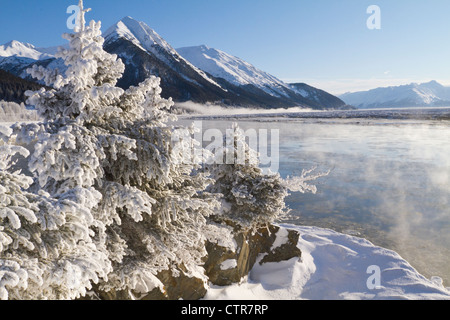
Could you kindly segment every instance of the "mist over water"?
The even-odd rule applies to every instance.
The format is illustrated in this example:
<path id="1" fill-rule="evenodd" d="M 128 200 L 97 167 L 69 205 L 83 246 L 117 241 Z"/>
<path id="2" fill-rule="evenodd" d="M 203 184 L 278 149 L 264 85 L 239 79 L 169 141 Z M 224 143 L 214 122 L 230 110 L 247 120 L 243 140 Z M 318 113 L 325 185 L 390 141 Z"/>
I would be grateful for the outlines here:
<path id="1" fill-rule="evenodd" d="M 388 122 L 371 121 L 366 123 L 335 123 L 331 124 L 319 123 L 290 123 L 280 129 L 291 135 L 282 133 L 280 169 L 283 175 L 292 173 L 299 167 L 315 165 L 325 168 L 329 167 L 333 170 L 326 178 L 322 178 L 318 187 L 319 192 L 315 195 L 292 195 L 287 202 L 293 210 L 293 216 L 299 218 L 295 223 L 325 227 L 366 238 L 378 245 L 392 249 L 398 252 L 426 277 L 441 276 L 448 286 L 450 282 L 450 208 L 449 204 L 450 190 L 450 125 L 435 123 Z"/>
<path id="2" fill-rule="evenodd" d="M 330 170 L 329 175 L 316 181 L 318 194 L 291 194 L 287 199 L 287 204 L 292 210 L 288 222 L 296 224 L 323 227 L 365 238 L 377 245 L 396 251 L 426 277 L 438 276 L 444 279 L 444 285 L 450 286 L 450 201 L 450 121 L 369 119 L 311 119 L 277 118 L 262 119 L 202 120 L 203 131 L 212 128 L 224 130 L 237 120 L 242 129 L 279 129 L 279 171 L 282 176 L 300 174 L 302 170 L 314 167 L 323 172 Z"/>

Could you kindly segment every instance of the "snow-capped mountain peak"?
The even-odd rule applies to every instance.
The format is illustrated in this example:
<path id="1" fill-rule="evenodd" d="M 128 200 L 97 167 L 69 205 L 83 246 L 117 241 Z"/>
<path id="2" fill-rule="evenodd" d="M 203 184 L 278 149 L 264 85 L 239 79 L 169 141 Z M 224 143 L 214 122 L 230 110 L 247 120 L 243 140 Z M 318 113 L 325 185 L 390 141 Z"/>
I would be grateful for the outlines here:
<path id="1" fill-rule="evenodd" d="M 35 60 L 42 60 L 52 58 L 52 56 L 48 54 L 41 52 L 35 48 L 32 44 L 24 43 L 14 40 L 13 40 L 3 45 L 0 45 L 0 57 L 14 57 L 27 58 Z"/>
<path id="2" fill-rule="evenodd" d="M 172 59 L 178 62 L 182 60 L 209 82 L 220 88 L 220 85 L 210 78 L 201 70 L 197 68 L 184 58 L 166 41 L 157 33 L 146 24 L 143 22 L 138 21 L 129 16 L 127 16 L 108 29 L 103 35 L 106 41 L 114 41 L 120 38 L 128 40 L 141 49 L 152 53 L 161 59 L 170 64 Z M 172 56 L 168 59 L 167 55 Z"/>
<path id="3" fill-rule="evenodd" d="M 130 41 L 139 46 L 145 50 L 152 50 L 152 46 L 157 45 L 171 52 L 175 50 L 158 34 L 146 24 L 138 21 L 129 16 L 127 16 L 108 29 L 103 35 L 106 40 L 112 37 L 121 37 L 126 39 Z"/>

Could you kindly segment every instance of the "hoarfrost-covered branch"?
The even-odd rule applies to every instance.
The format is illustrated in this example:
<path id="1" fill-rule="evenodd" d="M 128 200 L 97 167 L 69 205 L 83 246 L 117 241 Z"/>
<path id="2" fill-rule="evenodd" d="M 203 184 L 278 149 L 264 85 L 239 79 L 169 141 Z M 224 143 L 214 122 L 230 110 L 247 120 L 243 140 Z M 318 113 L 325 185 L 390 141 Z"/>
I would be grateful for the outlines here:
<path id="1" fill-rule="evenodd" d="M 308 170 L 304 169 L 302 170 L 302 174 L 299 176 L 295 176 L 291 177 L 289 176 L 284 180 L 284 184 L 287 189 L 293 192 L 299 192 L 303 193 L 310 192 L 314 194 L 317 193 L 317 187 L 307 182 L 314 181 L 325 176 L 329 175 L 330 171 L 323 173 L 310 174 L 316 170 L 316 167 Z"/>

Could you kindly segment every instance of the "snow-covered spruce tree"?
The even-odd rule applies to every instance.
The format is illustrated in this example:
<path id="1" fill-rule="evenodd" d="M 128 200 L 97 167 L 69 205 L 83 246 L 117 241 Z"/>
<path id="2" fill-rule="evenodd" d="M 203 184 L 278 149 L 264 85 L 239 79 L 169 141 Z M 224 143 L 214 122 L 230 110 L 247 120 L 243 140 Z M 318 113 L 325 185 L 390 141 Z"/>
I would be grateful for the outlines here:
<path id="1" fill-rule="evenodd" d="M 0 299 L 4 300 L 15 294 L 13 293 L 9 294 L 8 290 L 14 290 L 18 288 L 26 289 L 30 278 L 38 283 L 42 281 L 41 274 L 38 265 L 33 268 L 36 272 L 32 272 L 31 267 L 34 261 L 31 257 L 24 253 L 30 248 L 34 247 L 27 229 L 37 221 L 36 212 L 40 211 L 33 201 L 33 195 L 24 191 L 33 182 L 32 178 L 22 175 L 19 171 L 11 172 L 12 158 L 17 154 L 24 156 L 28 156 L 28 151 L 22 147 L 9 145 L 5 143 L 11 133 L 4 130 L 0 127 Z"/>
<path id="2" fill-rule="evenodd" d="M 286 212 L 285 201 L 288 192 L 279 174 L 264 174 L 259 165 L 258 153 L 246 143 L 244 132 L 235 122 L 224 139 L 224 147 L 215 151 L 214 157 L 206 167 L 215 181 L 209 190 L 223 195 L 223 213 L 215 218 L 227 221 L 244 229 L 252 229 L 271 223 Z"/>
<path id="3" fill-rule="evenodd" d="M 168 124 L 172 101 L 161 98 L 160 78 L 152 77 L 137 86 L 124 90 L 115 86 L 124 71 L 124 65 L 117 57 L 104 51 L 99 22 L 92 22 L 85 27 L 83 4 L 80 0 L 80 24 L 73 34 L 63 35 L 69 42 L 69 49 L 61 49 L 57 55 L 65 61 L 68 70 L 63 75 L 37 66 L 28 72 L 52 88 L 28 93 L 28 103 L 34 105 L 45 122 L 39 125 L 16 126 L 14 141 L 26 141 L 35 148 L 29 158 L 29 170 L 34 176 L 35 184 L 29 188 L 44 197 L 39 206 L 36 228 L 42 230 L 40 247 L 29 247 L 19 266 L 30 264 L 26 257 L 49 262 L 52 267 L 40 270 L 42 281 L 37 283 L 28 281 L 27 286 L 6 286 L 7 291 L 17 290 L 13 298 L 31 297 L 35 298 L 68 299 L 80 297 L 95 283 L 102 291 L 123 290 L 142 295 L 161 285 L 156 276 L 162 270 L 171 270 L 176 274 L 180 268 L 189 275 L 196 272 L 205 254 L 203 228 L 207 218 L 218 205 L 217 196 L 204 191 L 211 182 L 199 169 L 199 161 L 184 161 L 185 154 L 180 153 L 176 143 L 193 144 L 188 139 L 178 140 L 173 136 L 175 131 L 186 131 L 192 133 L 193 127 L 176 130 Z M 40 288 L 42 294 L 30 295 Z"/>
<path id="4" fill-rule="evenodd" d="M 29 152 L 24 147 L 11 145 L 11 139 L 8 134 L 8 143 L 0 147 L 0 178 L 1 182 L 0 195 L 0 236 L 2 245 L 0 251 L 0 299 L 69 299 L 84 293 L 86 288 L 90 286 L 90 281 L 97 279 L 101 276 L 106 276 L 109 266 L 106 255 L 96 249 L 89 237 L 89 232 L 85 225 L 92 219 L 89 209 L 85 204 L 91 199 L 82 197 L 90 195 L 86 194 L 79 194 L 79 202 L 75 202 L 72 194 L 82 193 L 84 190 L 73 190 L 56 198 L 51 197 L 49 193 L 42 190 L 36 193 L 28 191 L 34 179 L 23 174 L 16 167 L 16 163 L 11 161 L 15 155 L 28 156 Z M 3 134 L 3 141 L 7 140 Z"/>
<path id="5" fill-rule="evenodd" d="M 220 215 L 213 215 L 213 219 L 227 222 L 241 229 L 250 229 L 254 230 L 259 227 L 264 227 L 284 217 L 289 211 L 285 203 L 285 198 L 289 195 L 289 191 L 305 193 L 310 192 L 315 193 L 317 190 L 315 186 L 307 183 L 329 173 L 312 175 L 312 170 L 303 170 L 301 176 L 282 178 L 279 173 L 265 173 L 260 167 L 259 156 L 256 150 L 251 149 L 247 143 L 245 133 L 237 124 L 233 122 L 231 130 L 227 130 L 227 134 L 224 140 L 224 147 L 215 151 L 213 156 L 206 167 L 215 181 L 208 189 L 212 192 L 222 194 L 222 210 Z"/>
<path id="6" fill-rule="evenodd" d="M 12 164 L 13 157 L 22 156 L 28 156 L 29 151 L 22 147 L 11 144 L 11 138 L 7 135 L 3 134 L 2 140 L 8 142 L 0 148 L 1 157 L 0 174 L 1 185 L 0 192 L 0 227 L 1 231 L 0 270 L 0 299 L 66 299 L 73 298 L 85 293 L 91 282 L 101 277 L 105 277 L 110 267 L 106 255 L 96 249 L 89 237 L 89 230 L 85 227 L 92 219 L 89 206 L 89 193 L 79 189 L 69 191 L 55 199 L 43 190 L 33 194 L 29 189 L 34 179 L 19 172 L 15 160 Z M 72 194 L 78 194 L 80 198 L 76 199 Z"/>

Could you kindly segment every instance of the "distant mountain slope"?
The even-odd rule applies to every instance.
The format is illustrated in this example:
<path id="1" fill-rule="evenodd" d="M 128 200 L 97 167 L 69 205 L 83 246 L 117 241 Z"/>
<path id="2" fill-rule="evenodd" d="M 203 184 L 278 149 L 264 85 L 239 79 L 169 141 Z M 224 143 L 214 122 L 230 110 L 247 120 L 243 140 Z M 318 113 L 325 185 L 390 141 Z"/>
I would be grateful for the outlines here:
<path id="1" fill-rule="evenodd" d="M 300 90 L 259 69 L 247 62 L 239 58 L 217 49 L 211 48 L 205 45 L 200 46 L 186 47 L 176 49 L 180 54 L 194 65 L 208 74 L 222 81 L 225 81 L 246 91 L 255 90 L 261 91 L 275 99 L 286 102 L 289 106 L 297 105 L 306 106 L 315 109 L 319 109 L 340 108 L 346 104 L 338 98 L 330 99 L 333 96 L 321 90 L 317 90 L 312 94 L 314 88 L 309 86 L 309 92 Z"/>
<path id="2" fill-rule="evenodd" d="M 249 63 L 239 58 L 230 55 L 220 50 L 201 45 L 201 46 L 178 48 L 177 50 L 180 54 L 194 65 L 200 69 L 217 78 L 221 78 L 236 86 L 252 85 L 260 89 L 273 96 L 279 97 L 283 96 L 286 97 L 290 96 L 287 92 L 291 90 L 288 85 L 271 75 L 263 71 L 256 68 Z"/>
<path id="3" fill-rule="evenodd" d="M 339 97 L 347 103 L 359 108 L 383 108 L 406 107 L 417 107 L 440 106 L 450 106 L 450 87 L 446 87 L 435 81 L 431 81 L 431 82 L 419 84 L 415 83 L 393 87 L 378 88 L 367 91 L 348 93 L 342 95 Z"/>
<path id="4" fill-rule="evenodd" d="M 25 80 L 10 73 L 0 69 L 0 100 L 16 102 L 18 103 L 25 102 L 26 99 L 24 93 L 28 90 L 39 90 L 41 87 L 41 85 Z"/>
<path id="5" fill-rule="evenodd" d="M 352 107 L 348 105 L 341 99 L 323 90 L 316 88 L 304 83 L 293 83 L 289 85 L 293 90 L 305 97 L 320 104 L 320 105 L 327 106 L 328 109 L 352 109 Z"/>

